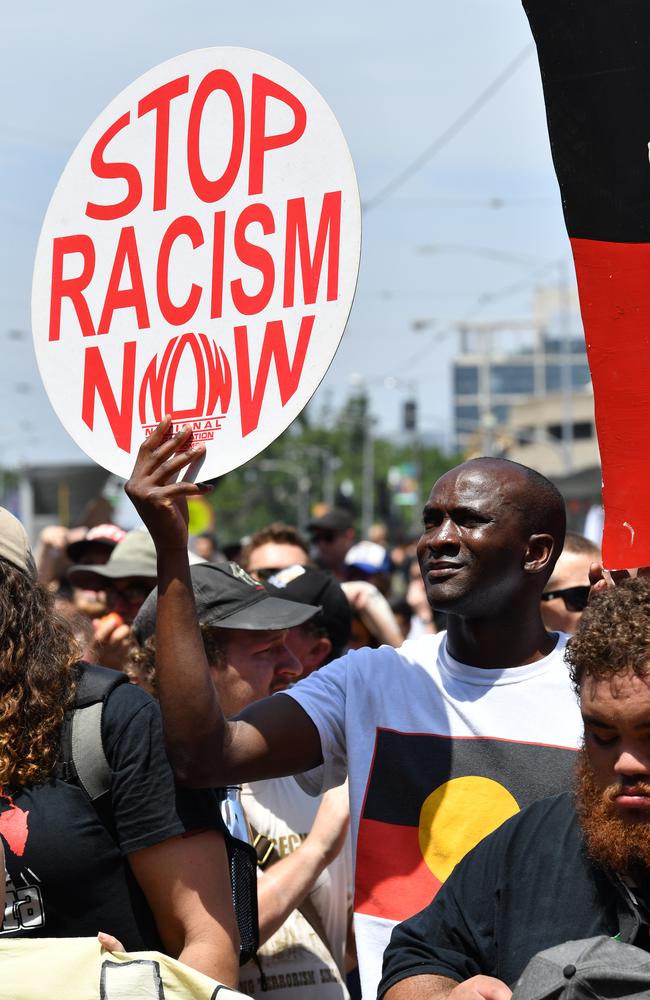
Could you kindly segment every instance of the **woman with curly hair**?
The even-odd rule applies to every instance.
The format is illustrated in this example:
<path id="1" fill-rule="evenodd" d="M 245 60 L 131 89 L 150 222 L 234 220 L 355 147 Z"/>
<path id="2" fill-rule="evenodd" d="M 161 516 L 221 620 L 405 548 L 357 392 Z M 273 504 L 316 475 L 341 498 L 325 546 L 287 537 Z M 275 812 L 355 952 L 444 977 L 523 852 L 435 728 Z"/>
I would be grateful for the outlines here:
<path id="1" fill-rule="evenodd" d="M 4 786 L 34 785 L 48 779 L 56 763 L 59 750 L 59 736 L 65 712 L 74 702 L 77 674 L 78 647 L 66 624 L 51 613 L 51 598 L 49 593 L 34 583 L 26 573 L 3 558 L 0 562 L 0 784 Z"/>
<path id="2" fill-rule="evenodd" d="M 146 693 L 127 683 L 117 683 L 105 700 L 102 711 L 102 744 L 111 769 L 110 815 L 94 806 L 85 790 L 61 768 L 61 736 L 73 710 L 77 688 L 81 688 L 89 665 L 78 662 L 78 649 L 67 624 L 53 613 L 51 596 L 36 582 L 33 562 L 24 528 L 10 513 L 0 507 L 0 835 L 5 846 L 6 898 L 1 934 L 19 937 L 72 937 L 96 935 L 102 928 L 117 936 L 127 950 L 159 950 L 230 986 L 238 981 L 238 943 L 221 818 L 211 796 L 196 791 L 177 792 L 165 753 L 158 706 Z"/>

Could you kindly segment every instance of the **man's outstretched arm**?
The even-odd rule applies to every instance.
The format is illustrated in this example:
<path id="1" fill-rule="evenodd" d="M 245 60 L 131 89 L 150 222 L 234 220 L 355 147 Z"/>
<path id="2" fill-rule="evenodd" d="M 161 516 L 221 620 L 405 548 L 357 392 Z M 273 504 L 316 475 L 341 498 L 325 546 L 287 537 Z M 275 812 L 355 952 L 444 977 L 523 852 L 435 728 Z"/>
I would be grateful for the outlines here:
<path id="1" fill-rule="evenodd" d="M 226 720 L 221 710 L 208 665 L 196 613 L 188 561 L 188 497 L 204 495 L 211 487 L 176 479 L 183 469 L 203 459 L 205 446 L 188 447 L 192 430 L 183 430 L 169 438 L 171 420 L 167 416 L 141 446 L 126 491 L 153 537 L 158 557 L 158 592 L 156 638 L 157 679 L 168 754 L 180 782 L 206 787 L 302 772 L 322 763 L 319 731 L 301 707 L 292 698 L 268 698 L 248 708 L 235 720 Z"/>

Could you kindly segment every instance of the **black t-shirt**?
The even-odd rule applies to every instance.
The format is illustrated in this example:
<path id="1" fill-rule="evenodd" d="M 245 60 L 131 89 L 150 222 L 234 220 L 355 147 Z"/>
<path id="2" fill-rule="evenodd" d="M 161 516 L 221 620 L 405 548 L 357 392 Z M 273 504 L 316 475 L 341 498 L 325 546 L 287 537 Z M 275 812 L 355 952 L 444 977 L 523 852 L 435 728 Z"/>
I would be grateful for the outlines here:
<path id="1" fill-rule="evenodd" d="M 472 850 L 458 865 L 430 905 L 395 928 L 384 956 L 383 976 L 379 989 L 380 998 L 394 983 L 414 975 L 440 975 L 460 982 L 479 974 L 492 975 L 512 986 L 535 953 L 566 941 L 600 935 L 621 935 L 622 939 L 642 946 L 639 918 L 620 883 L 590 861 L 585 853 L 572 795 L 567 793 L 534 804 L 509 820 Z"/>
<path id="2" fill-rule="evenodd" d="M 217 796 L 211 791 L 177 790 L 164 748 L 160 713 L 157 703 L 138 687 L 122 683 L 109 695 L 103 710 L 103 745 L 112 769 L 112 805 L 114 837 L 108 832 L 82 788 L 53 779 L 43 784 L 0 796 L 0 832 L 4 841 L 8 876 L 6 908 L 1 935 L 52 937 L 93 936 L 101 929 L 118 937 L 128 950 L 161 949 L 161 944 L 150 909 L 130 869 L 126 856 L 194 829 L 223 829 Z"/>

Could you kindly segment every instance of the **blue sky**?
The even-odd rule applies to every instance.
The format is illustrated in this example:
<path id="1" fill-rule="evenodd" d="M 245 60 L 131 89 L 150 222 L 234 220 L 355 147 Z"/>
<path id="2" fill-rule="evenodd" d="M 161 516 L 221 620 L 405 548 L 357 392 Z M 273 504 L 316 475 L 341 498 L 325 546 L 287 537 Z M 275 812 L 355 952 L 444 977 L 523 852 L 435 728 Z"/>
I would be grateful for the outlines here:
<path id="1" fill-rule="evenodd" d="M 32 267 L 41 221 L 67 159 L 92 121 L 120 90 L 153 65 L 184 51 L 212 45 L 238 45 L 263 50 L 293 65 L 319 89 L 339 119 L 353 156 L 363 202 L 370 202 L 470 105 L 531 40 L 526 18 L 517 0 L 404 0 L 399 4 L 333 1 L 320 5 L 271 0 L 232 4 L 195 0 L 185 3 L 115 0 L 110 4 L 34 1 L 3 7 L 1 27 L 4 44 L 0 78 L 4 98 L 0 115 L 0 374 L 0 465 L 81 458 L 44 398 L 31 347 L 29 306 Z M 400 405 L 411 391 L 418 397 L 423 429 L 444 438 L 450 431 L 450 360 L 455 348 L 454 324 L 463 319 L 523 318 L 531 314 L 534 285 L 556 280 L 558 260 L 568 260 L 568 246 L 550 154 L 536 55 L 533 51 L 495 96 L 449 144 L 394 194 L 364 215 L 362 258 L 357 294 L 343 343 L 311 406 L 317 414 L 329 399 L 340 403 L 357 377 L 367 379 L 380 428 L 389 435 L 397 430 Z"/>

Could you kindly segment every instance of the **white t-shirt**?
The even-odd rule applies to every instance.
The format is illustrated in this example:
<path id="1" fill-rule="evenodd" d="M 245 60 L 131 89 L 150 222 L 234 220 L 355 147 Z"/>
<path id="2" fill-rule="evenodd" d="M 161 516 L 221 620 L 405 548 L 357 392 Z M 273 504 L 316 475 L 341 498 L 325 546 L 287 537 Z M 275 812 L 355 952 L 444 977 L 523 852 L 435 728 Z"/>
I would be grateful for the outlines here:
<path id="1" fill-rule="evenodd" d="M 308 921 L 298 911 L 294 911 L 275 934 L 257 951 L 260 964 L 275 998 L 290 997 L 302 996 L 322 1000 L 340 1000 L 348 996 L 345 986 L 345 951 L 353 882 L 351 841 L 349 837 L 345 847 L 334 861 L 318 878 L 309 896 L 322 922 L 331 950 L 330 955 Z M 310 831 L 321 800 L 306 794 L 292 777 L 250 783 L 242 787 L 242 804 L 250 822 L 256 830 L 273 841 L 281 859 L 297 849 Z M 259 970 L 254 963 L 249 963 L 241 972 L 240 989 L 250 995 L 262 995 Z"/>
<path id="2" fill-rule="evenodd" d="M 316 672 L 285 693 L 301 704 L 320 732 L 324 765 L 296 779 L 312 795 L 338 784 L 349 773 L 353 846 L 355 854 L 355 932 L 364 999 L 373 1000 L 380 977 L 382 956 L 394 925 L 424 907 L 463 855 L 504 820 L 533 801 L 568 788 L 582 736 L 581 716 L 562 655 L 568 636 L 560 634 L 554 652 L 534 663 L 520 667 L 485 669 L 459 663 L 447 653 L 446 632 L 406 642 L 400 649 L 356 650 Z"/>

